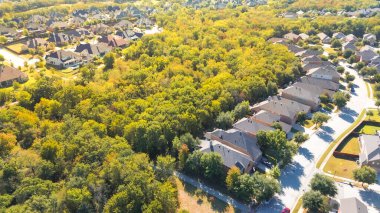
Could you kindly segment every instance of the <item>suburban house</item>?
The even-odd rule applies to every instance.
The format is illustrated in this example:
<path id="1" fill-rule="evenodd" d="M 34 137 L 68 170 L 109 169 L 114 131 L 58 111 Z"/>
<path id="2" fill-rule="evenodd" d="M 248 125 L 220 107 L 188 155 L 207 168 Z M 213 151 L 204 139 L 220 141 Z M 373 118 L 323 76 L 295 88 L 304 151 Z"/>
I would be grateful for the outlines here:
<path id="1" fill-rule="evenodd" d="M 344 34 L 341 32 L 338 32 L 334 33 L 332 37 L 340 40 L 345 38 L 345 34 Z"/>
<path id="2" fill-rule="evenodd" d="M 68 20 L 70 21 L 68 21 L 70 26 L 75 27 L 79 27 L 83 25 L 85 21 L 86 20 L 80 17 L 73 17 Z"/>
<path id="3" fill-rule="evenodd" d="M 65 34 L 67 34 L 71 39 L 72 37 L 72 40 L 80 41 L 86 38 L 87 37 L 92 37 L 92 36 L 91 32 L 86 29 L 82 28 L 76 28 L 78 29 L 71 30 L 66 32 Z"/>
<path id="4" fill-rule="evenodd" d="M 292 33 L 288 33 L 283 36 L 285 38 L 295 43 L 297 43 L 300 39 L 301 41 L 301 37 L 300 36 L 296 34 L 291 32 Z"/>
<path id="5" fill-rule="evenodd" d="M 376 35 L 372 34 L 368 33 L 370 34 L 364 34 L 363 37 L 363 41 L 367 41 L 371 46 L 374 46 L 377 40 Z"/>
<path id="6" fill-rule="evenodd" d="M 312 69 L 309 70 L 306 75 L 312 77 L 321 79 L 330 80 L 336 83 L 339 83 L 340 75 L 336 70 L 336 67 L 332 66 L 321 66 L 323 67 L 319 67 Z"/>
<path id="7" fill-rule="evenodd" d="M 109 35 L 105 36 L 101 36 L 103 37 L 99 39 L 99 41 L 105 43 L 114 48 L 120 47 L 121 48 L 127 47 L 128 43 L 126 40 L 119 36 L 115 35 Z"/>
<path id="8" fill-rule="evenodd" d="M 143 28 L 149 28 L 153 27 L 154 23 L 155 25 L 154 21 L 153 21 L 146 17 L 142 17 L 136 21 L 135 24 L 137 26 Z"/>
<path id="9" fill-rule="evenodd" d="M 367 206 L 361 201 L 355 197 L 352 197 L 348 198 L 340 199 L 340 206 L 338 212 L 341 213 L 368 213 Z"/>
<path id="10" fill-rule="evenodd" d="M 207 132 L 205 135 L 206 140 L 201 142 L 201 152 L 218 152 L 221 156 L 223 160 L 224 165 L 229 168 L 235 166 L 239 168 L 242 172 L 249 173 L 253 172 L 252 168 L 258 164 L 262 157 L 262 153 L 257 143 L 257 138 L 244 132 L 236 129 L 232 129 L 226 130 L 217 129 L 212 132 Z"/>
<path id="11" fill-rule="evenodd" d="M 321 86 L 317 85 L 310 84 L 302 82 L 297 82 L 292 85 L 292 86 L 299 87 L 310 91 L 318 95 L 319 96 L 323 94 L 324 94 L 331 98 L 335 92 L 335 91 L 330 90 L 322 88 Z"/>
<path id="12" fill-rule="evenodd" d="M 352 41 L 353 42 L 357 42 L 358 40 L 359 39 L 355 36 L 356 35 L 351 34 L 347 35 L 344 39 L 345 42 L 351 42 Z"/>
<path id="13" fill-rule="evenodd" d="M 22 50 L 25 51 L 29 49 L 37 49 L 38 47 L 42 47 L 46 48 L 48 44 L 48 43 L 45 39 L 41 38 L 32 38 L 34 39 L 30 39 L 25 43 L 27 44 L 23 45 Z"/>
<path id="14" fill-rule="evenodd" d="M 286 48 L 287 47 L 289 51 L 294 53 L 295 54 L 299 54 L 297 53 L 303 52 L 306 50 L 296 45 L 292 44 L 285 44 Z"/>
<path id="15" fill-rule="evenodd" d="M 84 60 L 84 63 L 86 63 L 93 59 L 96 56 L 102 56 L 111 51 L 112 48 L 105 43 L 101 43 L 93 44 L 86 43 L 84 44 L 79 44 L 76 48 L 74 52 L 79 54 Z"/>
<path id="16" fill-rule="evenodd" d="M 348 41 L 350 42 L 346 42 L 342 44 L 342 50 L 343 52 L 347 50 L 351 50 L 355 52 L 356 50 L 355 41 Z"/>
<path id="17" fill-rule="evenodd" d="M 327 61 L 322 61 L 320 62 L 310 62 L 304 63 L 303 62 L 302 67 L 305 72 L 308 72 L 309 70 L 321 67 L 328 66 L 334 66 L 331 62 Z"/>
<path id="18" fill-rule="evenodd" d="M 28 75 L 15 68 L 10 66 L 4 65 L 0 65 L 0 88 L 5 87 L 12 86 L 13 82 L 21 82 L 19 83 L 26 82 L 28 79 Z"/>
<path id="19" fill-rule="evenodd" d="M 98 23 L 100 24 L 92 25 L 90 28 L 90 32 L 91 30 L 94 34 L 99 35 L 107 35 L 112 33 L 112 31 L 111 27 L 108 26 L 102 23 Z"/>
<path id="20" fill-rule="evenodd" d="M 79 66 L 82 62 L 82 59 L 80 55 L 74 52 L 62 50 L 60 50 L 52 52 L 45 57 L 46 61 L 47 64 L 61 68 L 75 67 Z"/>
<path id="21" fill-rule="evenodd" d="M 380 171 L 380 133 L 378 130 L 377 134 L 373 135 L 362 134 L 359 136 L 360 148 L 361 151 L 359 155 L 359 162 L 361 166 L 366 165 L 370 166 L 377 170 L 378 171 Z"/>
<path id="22" fill-rule="evenodd" d="M 267 42 L 274 43 L 280 43 L 284 44 L 289 42 L 289 40 L 284 38 L 280 38 L 275 37 L 268 39 Z"/>
<path id="23" fill-rule="evenodd" d="M 305 50 L 295 53 L 295 55 L 301 58 L 302 58 L 315 55 L 316 56 L 318 56 L 322 54 L 322 52 L 317 50 L 316 50 L 309 49 Z"/>
<path id="24" fill-rule="evenodd" d="M 294 19 L 298 18 L 298 15 L 296 13 L 292 12 L 287 12 L 282 15 L 284 18 Z"/>
<path id="25" fill-rule="evenodd" d="M 273 96 L 268 98 L 268 100 L 258 103 L 251 107 L 251 110 L 256 113 L 262 110 L 264 110 L 270 112 L 274 114 L 280 115 L 280 121 L 281 121 L 290 125 L 294 125 L 296 123 L 297 117 L 298 112 L 303 112 L 308 113 L 311 111 L 311 107 L 292 100 L 284 98 L 284 97 L 277 96 Z"/>
<path id="26" fill-rule="evenodd" d="M 27 29 L 29 33 L 44 33 L 46 31 L 46 27 L 43 25 L 39 23 L 29 23 L 26 25 L 26 29 Z"/>
<path id="27" fill-rule="evenodd" d="M 233 125 L 234 128 L 240 130 L 249 134 L 252 136 L 256 136 L 259 131 L 270 131 L 275 130 L 275 129 L 266 125 L 254 121 L 249 118 L 242 118 L 234 124 Z"/>
<path id="28" fill-rule="evenodd" d="M 256 122 L 261 123 L 267 126 L 272 127 L 273 124 L 275 123 L 279 123 L 283 131 L 287 134 L 291 131 L 292 126 L 286 123 L 281 121 L 281 116 L 277 114 L 272 113 L 265 110 L 262 110 L 250 117 L 250 119 Z"/>
<path id="29" fill-rule="evenodd" d="M 307 76 L 304 76 L 300 78 L 300 82 L 311 85 L 318 86 L 326 90 L 337 91 L 339 90 L 339 84 L 332 81 L 323 79 L 315 78 Z"/>
<path id="30" fill-rule="evenodd" d="M 121 21 L 115 24 L 114 27 L 116 29 L 132 29 L 134 26 L 135 25 L 131 22 L 127 20 L 121 20 Z"/>
<path id="31" fill-rule="evenodd" d="M 310 89 L 306 89 L 302 87 L 296 86 L 291 86 L 287 88 L 283 90 L 282 89 L 281 95 L 282 97 L 301 103 L 305 105 L 310 106 L 313 111 L 317 110 L 319 107 L 320 102 L 319 97 L 321 93 L 318 92 L 320 91 L 315 91 Z"/>
<path id="32" fill-rule="evenodd" d="M 50 42 L 56 43 L 54 44 L 57 46 L 62 46 L 66 45 L 72 41 L 71 37 L 69 35 L 62 33 L 53 33 L 55 32 L 51 33 L 47 41 Z"/>
<path id="33" fill-rule="evenodd" d="M 127 41 L 136 40 L 140 39 L 143 35 L 143 33 L 139 33 L 128 29 L 129 30 L 121 31 L 123 30 L 118 30 L 115 34 L 120 37 L 127 40 Z"/>
<path id="34" fill-rule="evenodd" d="M 15 37 L 18 33 L 16 29 L 12 28 L 10 28 L 3 26 L 0 25 L 0 35 L 10 38 L 11 38 Z"/>
<path id="35" fill-rule="evenodd" d="M 324 33 L 318 33 L 317 35 L 320 39 L 323 44 L 329 44 L 331 42 L 331 38 Z"/>
<path id="36" fill-rule="evenodd" d="M 303 40 L 307 40 L 309 37 L 310 36 L 304 33 L 300 33 L 302 34 L 299 34 L 299 37 Z"/>
<path id="37" fill-rule="evenodd" d="M 371 46 L 366 45 L 366 46 L 363 47 L 356 53 L 360 61 L 365 63 L 367 64 L 371 62 L 371 60 L 378 56 L 378 55 Z"/>
<path id="38" fill-rule="evenodd" d="M 308 56 L 301 59 L 301 62 L 305 64 L 306 63 L 314 63 L 321 64 L 322 60 L 319 56 L 313 55 L 312 56 Z"/>
<path id="39" fill-rule="evenodd" d="M 56 21 L 58 22 L 53 22 L 49 25 L 48 29 L 51 31 L 59 30 L 63 30 L 69 28 L 69 24 L 66 22 L 60 21 Z"/>

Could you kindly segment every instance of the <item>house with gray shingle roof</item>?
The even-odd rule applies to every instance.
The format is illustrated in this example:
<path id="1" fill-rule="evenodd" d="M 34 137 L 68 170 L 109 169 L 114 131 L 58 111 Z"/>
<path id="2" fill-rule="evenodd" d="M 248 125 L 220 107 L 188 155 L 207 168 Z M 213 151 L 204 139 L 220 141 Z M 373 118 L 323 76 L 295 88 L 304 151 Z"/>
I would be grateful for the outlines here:
<path id="1" fill-rule="evenodd" d="M 288 99 L 310 106 L 312 110 L 317 110 L 319 107 L 320 102 L 319 97 L 321 93 L 319 91 L 315 91 L 311 89 L 307 89 L 303 87 L 297 86 L 291 86 L 281 91 L 281 96 L 287 99 Z"/>
<path id="2" fill-rule="evenodd" d="M 312 69 L 309 70 L 306 75 L 311 77 L 323 79 L 328 80 L 330 80 L 334 82 L 339 83 L 340 75 L 337 71 L 335 66 L 323 66 L 319 67 Z"/>
<path id="3" fill-rule="evenodd" d="M 317 35 L 320 39 L 323 44 L 329 44 L 331 42 L 331 38 L 327 35 L 325 33 L 321 32 L 322 33 L 318 33 Z"/>
<path id="4" fill-rule="evenodd" d="M 329 61 L 323 61 L 319 62 L 311 62 L 303 63 L 302 66 L 303 70 L 306 72 L 310 71 L 309 70 L 321 67 L 328 66 L 335 66 Z"/>
<path id="5" fill-rule="evenodd" d="M 324 89 L 334 91 L 338 91 L 339 89 L 339 84 L 332 81 L 323 79 L 315 78 L 307 76 L 303 76 L 302 78 L 301 76 L 300 82 L 307 84 L 312 85 L 318 86 Z"/>
<path id="6" fill-rule="evenodd" d="M 378 133 L 374 135 L 362 134 L 359 137 L 360 147 L 361 151 L 359 157 L 359 162 L 361 166 L 365 165 L 370 166 L 374 168 L 378 171 L 380 171 L 380 132 L 376 132 Z"/>
<path id="7" fill-rule="evenodd" d="M 299 34 L 299 37 L 303 40 L 307 40 L 309 37 L 310 36 L 304 33 L 300 33 L 302 34 Z"/>
<path id="8" fill-rule="evenodd" d="M 261 123 L 270 127 L 272 127 L 274 123 L 279 123 L 283 131 L 287 134 L 291 131 L 292 126 L 286 123 L 281 121 L 281 116 L 277 114 L 275 114 L 265 110 L 262 110 L 250 117 L 250 119 L 259 123 Z"/>
<path id="9" fill-rule="evenodd" d="M 310 56 L 318 56 L 322 54 L 322 52 L 317 50 L 307 49 L 308 50 L 304 50 L 297 53 L 295 55 L 301 58 L 307 57 Z"/>
<path id="10" fill-rule="evenodd" d="M 262 110 L 265 110 L 274 114 L 276 114 L 280 116 L 280 121 L 281 121 L 290 125 L 292 125 L 296 123 L 297 117 L 298 112 L 302 112 L 309 113 L 311 109 L 311 107 L 292 100 L 283 97 L 277 96 L 272 96 L 267 98 L 269 99 L 267 100 L 259 103 L 252 106 L 251 109 L 252 111 L 257 113 Z"/>
<path id="11" fill-rule="evenodd" d="M 308 56 L 301 59 L 301 62 L 304 63 L 310 63 L 308 62 L 318 63 L 322 62 L 322 60 L 319 56 L 313 55 L 312 56 Z"/>
<path id="12" fill-rule="evenodd" d="M 367 46 L 362 47 L 356 54 L 359 58 L 360 61 L 368 64 L 369 62 L 370 64 L 371 60 L 378 56 L 378 55 L 371 46 L 365 45 Z"/>
<path id="13" fill-rule="evenodd" d="M 307 83 L 301 82 L 297 82 L 292 85 L 293 86 L 294 86 L 302 88 L 310 91 L 316 94 L 318 94 L 318 97 L 323 94 L 324 94 L 331 98 L 335 92 L 331 90 L 325 89 L 319 85 L 315 85 Z"/>
<path id="14" fill-rule="evenodd" d="M 353 41 L 354 42 L 358 41 L 358 39 L 355 35 L 351 34 L 347 35 L 344 39 L 344 41 L 348 42 Z"/>
<path id="15" fill-rule="evenodd" d="M 370 42 L 368 43 L 372 46 L 374 46 L 377 41 L 376 35 L 369 33 L 368 34 L 364 34 L 363 37 L 363 41 L 365 41 Z"/>
<path id="16" fill-rule="evenodd" d="M 355 41 L 348 41 L 350 42 L 346 42 L 342 44 L 342 51 L 351 50 L 355 52 L 356 50 Z"/>
<path id="17" fill-rule="evenodd" d="M 249 134 L 252 136 L 256 136 L 259 131 L 271 131 L 276 130 L 273 128 L 268 126 L 261 123 L 256 122 L 248 118 L 242 118 L 234 124 L 233 125 L 234 128 L 240 130 Z"/>
<path id="18" fill-rule="evenodd" d="M 367 206 L 361 201 L 357 198 L 355 197 L 352 197 L 348 198 L 340 199 L 340 202 L 339 213 L 368 213 Z"/>
<path id="19" fill-rule="evenodd" d="M 338 32 L 334 33 L 332 37 L 340 40 L 345 38 L 345 34 L 344 34 L 341 32 Z"/>
<path id="20" fill-rule="evenodd" d="M 202 147 L 207 151 L 209 150 L 212 151 L 211 147 L 213 142 L 218 145 L 221 144 L 224 146 L 223 148 L 228 150 L 227 153 L 220 153 L 223 159 L 225 166 L 229 168 L 233 166 L 236 166 L 240 168 L 242 172 L 250 172 L 253 166 L 257 165 L 261 159 L 262 153 L 257 143 L 257 138 L 240 130 L 233 128 L 234 129 L 225 130 L 217 129 L 212 132 L 206 132 L 205 137 L 208 143 L 204 143 Z M 230 153 L 228 152 L 232 152 L 231 155 L 224 155 Z M 245 159 L 242 161 L 238 160 L 240 159 Z"/>

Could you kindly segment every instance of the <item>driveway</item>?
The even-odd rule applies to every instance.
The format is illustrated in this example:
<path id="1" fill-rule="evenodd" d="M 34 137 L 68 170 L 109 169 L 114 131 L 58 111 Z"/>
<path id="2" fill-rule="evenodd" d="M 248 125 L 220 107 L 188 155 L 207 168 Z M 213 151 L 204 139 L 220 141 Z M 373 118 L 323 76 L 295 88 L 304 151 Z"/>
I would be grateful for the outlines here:
<path id="1" fill-rule="evenodd" d="M 273 198 L 269 204 L 262 204 L 257 210 L 257 212 L 280 212 L 285 207 L 294 208 L 295 205 L 298 199 L 308 188 L 309 183 L 314 174 L 319 171 L 316 168 L 316 163 L 320 157 L 328 147 L 330 143 L 334 140 L 348 128 L 355 121 L 362 110 L 368 107 L 374 107 L 374 101 L 368 98 L 365 82 L 360 78 L 355 70 L 348 68 L 346 63 L 341 64 L 348 71 L 355 76 L 354 84 L 355 86 L 355 92 L 351 94 L 352 96 L 346 107 L 339 112 L 330 114 L 331 119 L 326 123 L 317 131 L 310 135 L 310 139 L 303 143 L 300 148 L 298 154 L 294 156 L 293 161 L 290 165 L 286 166 L 282 171 L 280 179 L 282 186 L 282 191 Z"/>

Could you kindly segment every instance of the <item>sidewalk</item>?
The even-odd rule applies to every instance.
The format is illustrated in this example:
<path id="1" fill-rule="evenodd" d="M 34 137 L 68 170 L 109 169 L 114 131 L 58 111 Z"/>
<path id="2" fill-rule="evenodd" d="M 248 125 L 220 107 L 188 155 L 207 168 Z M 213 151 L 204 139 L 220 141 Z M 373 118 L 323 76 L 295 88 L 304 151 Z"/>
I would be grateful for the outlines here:
<path id="1" fill-rule="evenodd" d="M 237 201 L 229 196 L 226 195 L 202 183 L 198 180 L 196 180 L 182 173 L 175 171 L 174 174 L 177 177 L 181 180 L 203 190 L 205 192 L 231 205 L 236 209 L 238 209 L 243 213 L 254 212 L 250 210 L 249 206 L 246 205 Z"/>

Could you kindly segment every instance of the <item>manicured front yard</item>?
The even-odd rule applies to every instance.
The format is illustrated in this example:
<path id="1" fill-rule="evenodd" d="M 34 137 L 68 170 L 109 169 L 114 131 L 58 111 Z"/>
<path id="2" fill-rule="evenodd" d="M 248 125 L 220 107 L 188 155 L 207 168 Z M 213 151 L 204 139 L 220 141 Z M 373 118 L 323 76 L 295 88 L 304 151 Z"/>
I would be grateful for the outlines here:
<path id="1" fill-rule="evenodd" d="M 22 52 L 22 46 L 25 44 L 20 43 L 17 43 L 7 46 L 8 48 L 15 52 L 19 54 Z"/>
<path id="2" fill-rule="evenodd" d="M 380 126 L 366 124 L 366 126 L 365 124 L 362 128 L 358 129 L 358 132 L 364 134 L 376 134 L 376 131 L 379 130 L 380 130 Z"/>
<path id="3" fill-rule="evenodd" d="M 323 169 L 324 172 L 334 175 L 338 176 L 352 179 L 353 178 L 352 175 L 354 169 L 358 168 L 358 166 L 356 162 L 352 160 L 348 160 L 340 158 L 337 158 L 332 155 L 328 161 L 326 165 Z"/>

